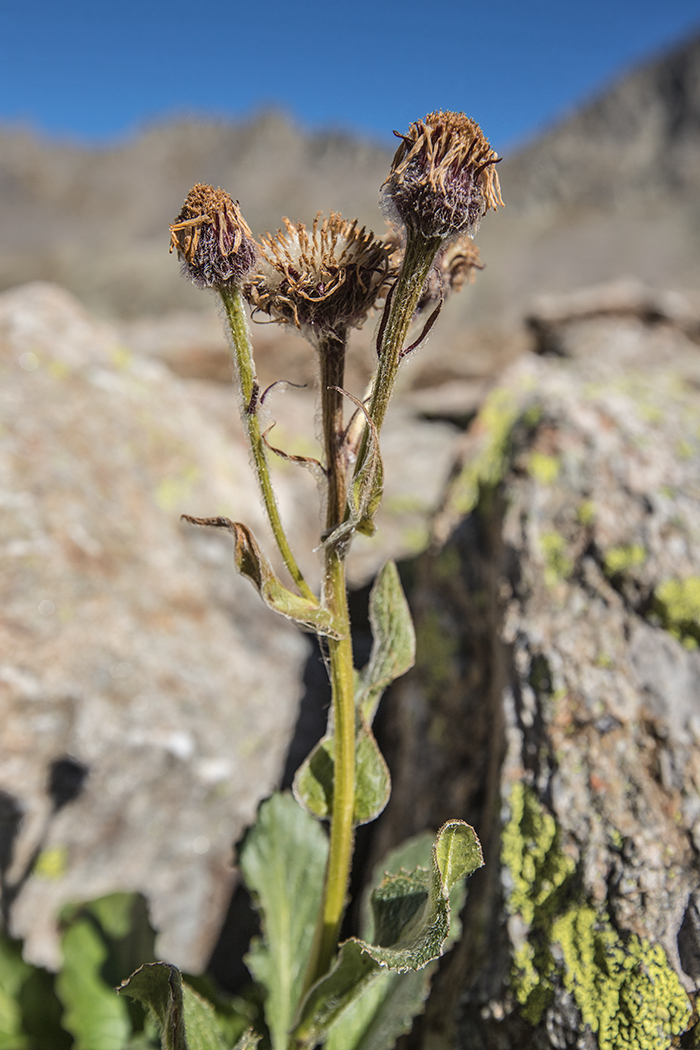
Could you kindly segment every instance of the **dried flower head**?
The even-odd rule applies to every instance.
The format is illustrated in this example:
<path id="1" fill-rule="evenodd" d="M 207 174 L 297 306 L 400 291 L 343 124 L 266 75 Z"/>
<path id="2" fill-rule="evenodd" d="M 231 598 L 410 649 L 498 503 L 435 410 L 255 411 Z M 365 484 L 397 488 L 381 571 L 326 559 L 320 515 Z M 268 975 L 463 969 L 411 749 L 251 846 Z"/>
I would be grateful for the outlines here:
<path id="1" fill-rule="evenodd" d="M 175 249 L 183 263 L 183 273 L 200 287 L 218 287 L 240 283 L 254 265 L 257 255 L 256 247 L 251 231 L 242 216 L 238 204 L 225 191 L 198 183 L 189 192 L 182 209 L 170 228 L 171 234 L 170 252 Z"/>
<path id="2" fill-rule="evenodd" d="M 460 233 L 474 235 L 486 210 L 502 205 L 498 178 L 494 166 L 499 159 L 483 134 L 478 124 L 461 113 L 439 111 L 427 115 L 425 120 L 414 122 L 406 135 L 397 135 L 401 141 L 382 191 L 383 199 L 390 214 L 397 217 L 408 228 L 428 238 L 448 238 Z"/>
<path id="3" fill-rule="evenodd" d="M 389 246 L 359 225 L 356 219 L 348 222 L 333 211 L 324 221 L 318 213 L 309 232 L 303 223 L 294 224 L 284 218 L 285 230 L 279 230 L 276 235 L 266 234 L 261 241 L 262 266 L 245 284 L 243 291 L 251 306 L 270 315 L 278 322 L 293 324 L 313 340 L 320 335 L 337 330 L 339 326 L 360 326 L 378 299 L 386 293 L 388 280 L 393 274 L 390 261 L 391 253 Z"/>
<path id="4" fill-rule="evenodd" d="M 457 292 L 467 283 L 473 283 L 476 270 L 482 270 L 484 266 L 480 259 L 479 250 L 468 235 L 463 234 L 449 244 L 439 253 L 422 289 L 416 312 L 420 313 L 447 299 L 452 293 Z"/>

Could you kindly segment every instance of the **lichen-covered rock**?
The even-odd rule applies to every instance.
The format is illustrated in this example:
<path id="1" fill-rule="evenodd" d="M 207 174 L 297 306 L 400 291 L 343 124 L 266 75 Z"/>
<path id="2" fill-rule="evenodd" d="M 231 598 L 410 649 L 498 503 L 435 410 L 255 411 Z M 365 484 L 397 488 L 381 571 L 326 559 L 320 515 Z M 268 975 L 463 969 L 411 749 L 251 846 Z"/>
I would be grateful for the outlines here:
<path id="1" fill-rule="evenodd" d="M 241 517 L 267 539 L 245 449 L 197 406 L 187 386 L 163 366 L 128 353 L 108 327 L 95 323 L 69 295 L 50 285 L 31 285 L 0 296 L 0 556 L 2 560 L 0 650 L 0 867 L 11 865 L 2 886 L 12 934 L 23 937 L 28 960 L 55 967 L 60 961 L 55 918 L 64 902 L 92 899 L 119 890 L 140 891 L 147 897 L 160 955 L 193 972 L 205 966 L 225 913 L 232 884 L 232 844 L 253 819 L 258 801 L 276 787 L 295 718 L 306 646 L 300 634 L 264 607 L 249 584 L 235 576 L 231 539 L 179 524 L 180 513 Z M 20 883 L 38 849 L 38 860 L 26 885 Z"/>
<path id="2" fill-rule="evenodd" d="M 470 883 L 464 937 L 442 966 L 428 1008 L 408 1043 L 428 1050 L 520 1050 L 554 1048 L 662 1050 L 688 1043 L 700 973 L 699 867 L 700 835 L 700 408 L 698 347 L 677 325 L 636 315 L 606 317 L 597 311 L 559 320 L 558 357 L 525 358 L 505 373 L 472 426 L 436 529 L 436 548 L 410 568 L 418 644 L 417 667 L 391 694 L 386 727 L 395 788 L 375 845 L 377 854 L 411 832 L 459 816 L 474 824 L 485 846 L 486 866 Z"/>

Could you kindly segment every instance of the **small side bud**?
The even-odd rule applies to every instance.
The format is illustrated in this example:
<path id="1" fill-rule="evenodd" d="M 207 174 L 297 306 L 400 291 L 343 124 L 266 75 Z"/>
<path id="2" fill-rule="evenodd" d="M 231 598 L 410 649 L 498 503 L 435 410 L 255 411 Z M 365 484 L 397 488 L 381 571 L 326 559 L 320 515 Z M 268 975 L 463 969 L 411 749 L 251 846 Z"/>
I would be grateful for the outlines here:
<path id="1" fill-rule="evenodd" d="M 182 209 L 170 228 L 171 238 L 170 251 L 176 250 L 183 265 L 183 272 L 196 286 L 217 288 L 240 284 L 253 267 L 257 257 L 257 248 L 250 229 L 241 214 L 238 204 L 225 191 L 198 183 L 189 192 Z"/>
<path id="2" fill-rule="evenodd" d="M 503 204 L 497 175 L 494 166 L 499 159 L 483 134 L 478 124 L 461 113 L 439 111 L 427 115 L 425 120 L 414 122 L 406 135 L 396 135 L 402 140 L 393 160 L 390 173 L 382 188 L 382 199 L 391 218 L 397 219 L 410 230 L 428 238 L 449 239 L 461 233 L 473 237 L 485 212 Z"/>
<path id="3" fill-rule="evenodd" d="M 345 326 L 360 327 L 379 298 L 386 294 L 389 278 L 395 275 L 391 265 L 391 248 L 355 221 L 345 221 L 337 212 L 322 220 L 319 212 L 310 231 L 301 223 L 294 224 L 285 218 L 285 229 L 263 237 L 261 243 L 262 264 L 244 285 L 243 292 L 253 308 L 268 314 L 279 323 L 293 324 L 312 342 Z"/>
<path id="4" fill-rule="evenodd" d="M 467 235 L 463 234 L 450 243 L 439 252 L 424 284 L 416 310 L 417 315 L 433 308 L 440 302 L 444 302 L 451 294 L 460 291 L 465 284 L 474 282 L 476 270 L 484 269 L 478 248 Z"/>

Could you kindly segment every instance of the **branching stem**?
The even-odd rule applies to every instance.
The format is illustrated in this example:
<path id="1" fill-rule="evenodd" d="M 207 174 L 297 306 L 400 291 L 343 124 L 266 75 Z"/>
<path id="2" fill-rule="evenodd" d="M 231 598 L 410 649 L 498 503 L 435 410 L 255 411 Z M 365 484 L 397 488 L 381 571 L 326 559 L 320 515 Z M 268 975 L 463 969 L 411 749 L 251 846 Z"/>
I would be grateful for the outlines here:
<path id="1" fill-rule="evenodd" d="M 258 390 L 249 331 L 241 293 L 237 287 L 233 288 L 222 287 L 220 291 L 231 335 L 235 362 L 241 393 L 241 418 L 252 455 L 259 485 L 268 517 L 276 543 L 286 566 L 301 595 L 315 603 L 316 597 L 306 582 L 290 548 L 284 531 L 272 485 L 256 407 Z"/>

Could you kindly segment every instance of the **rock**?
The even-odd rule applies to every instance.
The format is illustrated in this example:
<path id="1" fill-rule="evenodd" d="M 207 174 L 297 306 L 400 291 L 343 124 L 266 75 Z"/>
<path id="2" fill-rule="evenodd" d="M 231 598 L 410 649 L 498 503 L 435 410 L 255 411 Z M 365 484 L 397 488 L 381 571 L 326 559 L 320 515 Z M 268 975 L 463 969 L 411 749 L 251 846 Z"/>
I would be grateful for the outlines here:
<path id="1" fill-rule="evenodd" d="M 444 961 L 426 1011 L 403 1046 L 468 1050 L 641 1047 L 650 1050 L 670 1046 L 690 1026 L 699 977 L 700 719 L 700 404 L 697 345 L 678 326 L 571 312 L 559 304 L 559 341 L 570 357 L 525 357 L 503 375 L 465 437 L 459 463 L 434 530 L 434 549 L 406 568 L 418 639 L 417 668 L 393 687 L 384 718 L 384 744 L 393 774 L 393 795 L 373 841 L 374 860 L 408 835 L 460 816 L 475 826 L 485 848 L 486 867 L 470 880 L 462 940 Z"/>
<path id="2" fill-rule="evenodd" d="M 95 898 L 117 890 L 141 891 L 147 898 L 161 956 L 192 972 L 203 969 L 217 937 L 233 884 L 232 844 L 254 817 L 257 803 L 276 787 L 296 715 L 306 644 L 298 631 L 266 610 L 249 584 L 235 576 L 230 538 L 179 524 L 180 513 L 242 517 L 270 547 L 244 447 L 168 368 L 130 353 L 109 328 L 92 320 L 70 296 L 51 285 L 31 285 L 0 296 L 0 367 L 2 371 L 0 461 L 2 608 L 0 631 L 0 829 L 9 884 L 18 883 L 38 848 L 36 868 L 11 905 L 10 930 L 24 940 L 27 959 L 53 968 L 60 963 L 56 916 L 64 902 Z M 285 511 L 294 505 L 282 478 Z"/>

